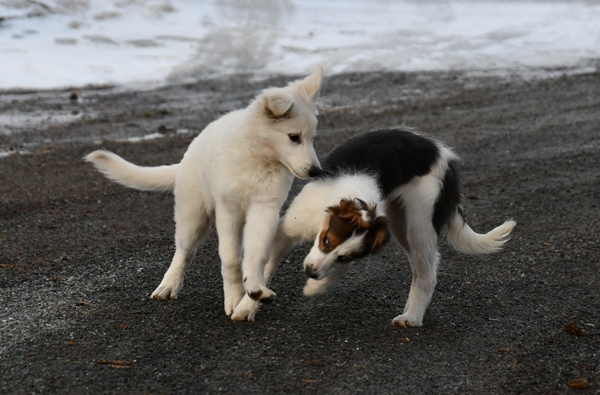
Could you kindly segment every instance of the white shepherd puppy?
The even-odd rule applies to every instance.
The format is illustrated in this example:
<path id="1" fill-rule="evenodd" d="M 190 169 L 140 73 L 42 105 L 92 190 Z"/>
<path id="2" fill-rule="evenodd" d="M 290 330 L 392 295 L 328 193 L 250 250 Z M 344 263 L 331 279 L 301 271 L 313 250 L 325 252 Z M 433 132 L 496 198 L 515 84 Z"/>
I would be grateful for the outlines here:
<path id="1" fill-rule="evenodd" d="M 98 150 L 86 156 L 106 177 L 125 186 L 142 190 L 175 191 L 176 252 L 171 264 L 158 288 L 151 295 L 157 299 L 175 299 L 183 284 L 184 275 L 195 253 L 197 246 L 204 238 L 214 217 L 218 234 L 224 291 L 224 311 L 235 320 L 247 320 L 248 310 L 237 312 L 236 307 L 246 292 L 253 300 L 268 302 L 275 298 L 275 293 L 266 287 L 263 272 L 278 225 L 280 209 L 287 196 L 294 176 L 305 179 L 319 175 L 321 170 L 313 145 L 317 124 L 315 99 L 320 91 L 323 69 L 319 68 L 305 79 L 290 83 L 287 87 L 265 89 L 247 108 L 229 113 L 208 125 L 192 142 L 180 163 L 168 166 L 148 167 L 137 166 L 108 151 Z"/>

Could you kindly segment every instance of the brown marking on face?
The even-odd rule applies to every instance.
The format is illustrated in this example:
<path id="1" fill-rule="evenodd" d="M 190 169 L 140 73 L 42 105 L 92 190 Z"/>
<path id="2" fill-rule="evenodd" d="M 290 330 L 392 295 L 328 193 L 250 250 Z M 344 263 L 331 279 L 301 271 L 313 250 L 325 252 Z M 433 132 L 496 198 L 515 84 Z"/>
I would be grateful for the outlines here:
<path id="1" fill-rule="evenodd" d="M 319 236 L 319 248 L 323 253 L 328 253 L 332 251 L 349 237 L 351 236 L 355 229 L 355 226 L 351 223 L 344 220 L 332 212 L 329 212 L 324 222 L 324 225 Z"/>
<path id="2" fill-rule="evenodd" d="M 388 242 L 390 238 L 390 235 L 387 218 L 383 216 L 379 216 L 373 221 L 371 227 L 366 232 L 363 242 L 362 248 L 351 252 L 345 255 L 345 262 L 349 262 L 366 256 L 370 254 L 378 254 Z"/>
<path id="3" fill-rule="evenodd" d="M 352 200 L 348 199 L 342 199 L 338 205 L 330 207 L 327 209 L 342 219 L 356 225 L 358 228 L 367 229 L 371 226 L 371 220 L 365 221 L 363 217 L 363 212 L 366 211 L 370 219 L 374 219 L 376 215 L 376 203 L 370 206 L 361 199 L 356 198 Z"/>
<path id="4" fill-rule="evenodd" d="M 376 204 L 370 206 L 365 202 L 359 199 L 342 199 L 338 205 L 327 208 L 328 213 L 319 236 L 319 248 L 323 253 L 328 253 L 344 242 L 355 233 L 366 232 L 364 248 L 351 254 L 346 255 L 347 262 L 362 257 L 371 253 L 377 253 L 389 239 L 389 232 L 387 226 L 387 219 L 384 217 L 376 217 Z M 366 221 L 362 214 L 365 210 L 368 214 L 368 220 Z"/>

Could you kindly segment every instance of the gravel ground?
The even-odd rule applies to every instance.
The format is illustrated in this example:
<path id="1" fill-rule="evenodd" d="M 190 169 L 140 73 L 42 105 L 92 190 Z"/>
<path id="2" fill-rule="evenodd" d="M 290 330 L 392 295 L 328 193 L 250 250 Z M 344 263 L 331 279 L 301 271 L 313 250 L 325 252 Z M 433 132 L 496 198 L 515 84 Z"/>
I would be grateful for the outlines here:
<path id="1" fill-rule="evenodd" d="M 148 299 L 173 257 L 173 196 L 125 189 L 106 180 L 81 158 L 98 147 L 109 149 L 136 163 L 150 166 L 178 162 L 194 135 L 222 113 L 245 106 L 261 88 L 286 83 L 283 77 L 260 82 L 241 77 L 144 91 L 82 90 L 71 100 L 68 90 L 0 95 L 0 120 L 19 116 L 30 123 L 2 129 L 0 147 L 16 153 L 0 158 L 0 394 L 40 393 L 286 393 L 531 394 L 600 394 L 600 73 L 570 74 L 568 70 L 549 70 L 542 79 L 467 73 L 382 73 L 348 74 L 326 78 L 320 101 L 319 134 L 314 143 L 320 157 L 348 137 L 366 130 L 404 124 L 416 127 L 445 141 L 462 157 L 461 172 L 467 221 L 481 233 L 512 217 L 519 223 L 503 252 L 487 256 L 460 255 L 443 243 L 438 285 L 422 328 L 395 328 L 390 321 L 401 312 L 410 286 L 410 267 L 400 248 L 392 242 L 381 255 L 358 262 L 343 280 L 323 296 L 311 300 L 302 296 L 303 274 L 300 265 L 310 246 L 298 246 L 284 258 L 272 285 L 277 301 L 261 308 L 254 323 L 234 323 L 225 316 L 215 230 L 199 250 L 177 301 L 157 301 Z M 165 137 L 133 143 L 124 140 L 159 132 Z M 292 198 L 303 184 L 296 182 L 290 194 Z"/>

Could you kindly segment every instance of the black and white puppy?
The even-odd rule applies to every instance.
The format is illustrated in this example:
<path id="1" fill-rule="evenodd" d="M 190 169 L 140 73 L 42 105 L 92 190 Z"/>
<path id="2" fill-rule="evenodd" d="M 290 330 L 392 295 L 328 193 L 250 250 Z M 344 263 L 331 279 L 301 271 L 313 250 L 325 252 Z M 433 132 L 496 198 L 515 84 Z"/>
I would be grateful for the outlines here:
<path id="1" fill-rule="evenodd" d="M 431 137 L 408 128 L 397 128 L 368 132 L 351 138 L 334 149 L 322 164 L 323 172 L 317 179 L 307 184 L 293 201 L 280 223 L 272 253 L 265 269 L 265 278 L 270 279 L 278 263 L 286 252 L 294 243 L 304 240 L 314 240 L 313 247 L 304 261 L 304 268 L 309 278 L 304 288 L 306 297 L 320 294 L 337 282 L 350 266 L 350 262 L 370 254 L 379 253 L 389 239 L 390 231 L 406 252 L 411 264 L 413 276 L 410 291 L 403 313 L 392 320 L 399 327 L 420 326 L 436 285 L 436 273 L 439 260 L 438 239 L 444 236 L 455 249 L 468 254 L 486 254 L 498 251 L 506 241 L 516 222 L 507 221 L 486 234 L 477 234 L 466 223 L 459 205 L 460 198 L 459 181 L 456 167 L 457 155 L 448 147 Z M 238 310 L 248 310 L 247 317 L 252 320 L 260 304 L 246 297 L 240 303 Z"/>

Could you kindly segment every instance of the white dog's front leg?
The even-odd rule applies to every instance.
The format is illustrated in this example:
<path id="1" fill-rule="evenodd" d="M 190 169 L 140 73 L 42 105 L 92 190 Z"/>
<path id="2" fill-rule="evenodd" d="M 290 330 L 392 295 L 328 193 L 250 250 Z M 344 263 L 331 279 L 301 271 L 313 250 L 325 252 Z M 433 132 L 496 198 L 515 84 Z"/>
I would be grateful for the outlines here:
<path id="1" fill-rule="evenodd" d="M 270 256 L 264 268 L 264 276 L 267 287 L 269 285 L 273 277 L 279 262 L 280 262 L 284 255 L 293 244 L 294 240 L 286 236 L 280 224 L 277 235 L 273 244 Z M 231 317 L 234 321 L 254 321 L 254 318 L 260 306 L 260 302 L 253 300 L 247 293 L 235 309 Z"/>
<path id="2" fill-rule="evenodd" d="M 243 244 L 244 246 L 244 258 L 242 263 L 243 281 L 246 292 L 252 299 L 266 303 L 273 301 L 276 294 L 265 286 L 264 270 L 278 226 L 279 214 L 279 206 L 273 204 L 255 203 L 250 206 L 247 213 Z"/>
<path id="3" fill-rule="evenodd" d="M 243 219 L 243 215 L 240 210 L 233 208 L 227 207 L 223 204 L 217 204 L 216 211 L 216 225 L 219 242 L 219 254 L 221 261 L 221 269 L 223 281 L 224 297 L 224 308 L 227 315 L 231 315 L 238 304 L 244 295 L 244 289 L 242 283 L 241 260 L 240 252 L 241 244 L 241 234 Z"/>

